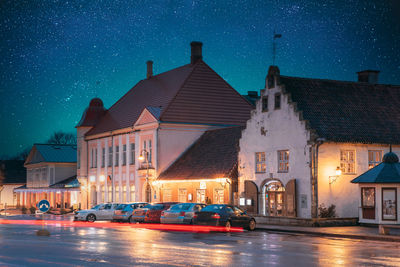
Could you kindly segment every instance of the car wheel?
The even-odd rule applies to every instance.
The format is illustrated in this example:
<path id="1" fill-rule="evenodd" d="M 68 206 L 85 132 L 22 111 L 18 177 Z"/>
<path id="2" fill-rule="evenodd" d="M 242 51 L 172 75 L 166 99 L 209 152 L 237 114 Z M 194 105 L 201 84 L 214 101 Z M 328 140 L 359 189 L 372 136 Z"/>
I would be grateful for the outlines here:
<path id="1" fill-rule="evenodd" d="M 253 231 L 254 231 L 256 227 L 256 223 L 254 219 L 251 219 L 248 226 L 248 230 Z"/>
<path id="2" fill-rule="evenodd" d="M 225 223 L 225 227 L 227 231 L 229 231 L 231 227 L 231 225 L 230 221 L 228 221 Z"/>
<path id="3" fill-rule="evenodd" d="M 96 221 L 96 216 L 93 214 L 89 214 L 86 219 L 88 222 L 92 222 Z"/>

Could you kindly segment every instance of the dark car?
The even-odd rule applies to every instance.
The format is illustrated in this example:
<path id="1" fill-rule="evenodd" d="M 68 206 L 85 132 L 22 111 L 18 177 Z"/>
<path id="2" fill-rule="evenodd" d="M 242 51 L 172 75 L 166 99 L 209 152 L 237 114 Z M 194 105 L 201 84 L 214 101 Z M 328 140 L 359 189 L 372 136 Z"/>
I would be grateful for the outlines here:
<path id="1" fill-rule="evenodd" d="M 247 213 L 235 206 L 228 205 L 222 204 L 213 204 L 205 207 L 200 211 L 195 213 L 193 218 L 194 224 L 201 225 L 224 226 L 229 229 L 231 227 L 242 227 L 252 231 L 256 226 L 256 222 L 254 218 L 246 214 Z"/>
<path id="2" fill-rule="evenodd" d="M 163 203 L 160 203 L 154 204 L 149 207 L 148 208 L 147 213 L 146 211 L 144 222 L 149 223 L 160 223 L 160 219 L 162 211 L 169 209 L 172 205 L 178 204 L 178 202 L 167 202 Z"/>

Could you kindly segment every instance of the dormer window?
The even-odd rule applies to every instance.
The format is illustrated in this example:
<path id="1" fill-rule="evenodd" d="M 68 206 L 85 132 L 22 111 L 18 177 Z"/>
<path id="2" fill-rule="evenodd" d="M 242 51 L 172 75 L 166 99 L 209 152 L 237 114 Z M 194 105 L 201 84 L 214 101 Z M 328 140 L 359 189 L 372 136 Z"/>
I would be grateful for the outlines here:
<path id="1" fill-rule="evenodd" d="M 275 109 L 280 109 L 281 107 L 281 95 L 280 93 L 276 93 L 275 95 L 274 104 L 275 102 L 274 109 L 277 110 Z"/>

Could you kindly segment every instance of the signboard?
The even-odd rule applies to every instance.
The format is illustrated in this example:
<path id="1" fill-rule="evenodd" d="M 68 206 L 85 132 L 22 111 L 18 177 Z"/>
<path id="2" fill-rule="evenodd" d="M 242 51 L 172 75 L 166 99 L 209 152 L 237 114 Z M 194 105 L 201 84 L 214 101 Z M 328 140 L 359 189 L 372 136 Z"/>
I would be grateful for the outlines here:
<path id="1" fill-rule="evenodd" d="M 38 207 L 40 211 L 44 213 L 48 211 L 50 208 L 50 204 L 48 200 L 44 199 L 42 200 L 38 203 Z"/>

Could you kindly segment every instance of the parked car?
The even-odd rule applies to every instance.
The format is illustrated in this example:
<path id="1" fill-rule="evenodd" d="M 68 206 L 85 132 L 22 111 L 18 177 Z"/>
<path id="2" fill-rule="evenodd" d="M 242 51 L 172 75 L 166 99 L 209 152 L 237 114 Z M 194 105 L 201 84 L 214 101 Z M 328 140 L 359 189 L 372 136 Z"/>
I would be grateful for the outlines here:
<path id="1" fill-rule="evenodd" d="M 235 227 L 241 227 L 246 228 L 249 230 L 254 230 L 256 226 L 256 222 L 255 219 L 239 208 L 235 206 L 228 205 L 222 204 L 213 204 L 205 207 L 200 211 L 195 213 L 193 218 L 194 224 L 198 225 L 202 225 L 225 226 L 226 228 Z"/>
<path id="2" fill-rule="evenodd" d="M 129 222 L 133 213 L 133 211 L 137 209 L 137 208 L 141 208 L 147 205 L 148 205 L 148 203 L 142 202 L 136 202 L 134 203 L 124 204 L 124 206 L 122 209 L 118 209 L 121 207 L 119 207 L 114 211 L 113 220 L 114 221 Z"/>
<path id="3" fill-rule="evenodd" d="M 93 222 L 97 220 L 112 220 L 112 218 L 114 211 L 119 205 L 119 203 L 102 203 L 88 210 L 84 210 L 78 211 L 75 213 L 74 220 L 77 221 L 86 221 Z"/>
<path id="4" fill-rule="evenodd" d="M 197 210 L 198 211 L 199 211 L 206 206 L 205 204 L 201 203 L 180 203 L 172 206 L 167 210 L 165 210 L 161 212 L 160 222 L 162 223 L 179 224 L 193 224 L 193 216 Z"/>
<path id="5" fill-rule="evenodd" d="M 158 203 L 150 206 L 148 210 L 145 215 L 145 219 L 144 222 L 149 223 L 160 223 L 161 212 L 168 209 L 173 205 L 178 204 L 178 202 L 166 202 L 162 203 Z"/>
<path id="6" fill-rule="evenodd" d="M 179 202 L 165 202 L 167 203 L 163 203 L 149 204 L 141 208 L 134 210 L 130 220 L 131 223 L 140 222 L 150 222 L 159 223 L 161 214 L 162 211 L 167 209 L 171 206 L 178 203 Z"/>

